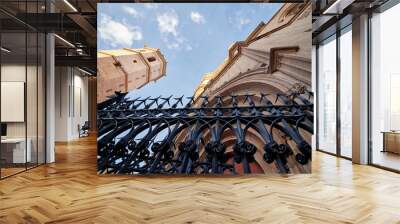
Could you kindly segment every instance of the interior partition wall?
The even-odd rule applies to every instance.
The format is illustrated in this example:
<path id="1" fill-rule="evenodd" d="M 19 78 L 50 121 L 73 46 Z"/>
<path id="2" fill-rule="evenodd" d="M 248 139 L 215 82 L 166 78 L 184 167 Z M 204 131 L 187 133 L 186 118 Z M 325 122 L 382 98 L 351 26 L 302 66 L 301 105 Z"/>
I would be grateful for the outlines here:
<path id="1" fill-rule="evenodd" d="M 8 21 L 0 24 L 0 43 L 1 49 L 0 64 L 1 68 L 0 78 L 1 86 L 0 109 L 1 113 L 0 117 L 1 129 L 0 160 L 0 178 L 2 179 L 45 163 L 46 158 L 45 147 L 45 92 L 46 86 L 45 82 L 46 41 L 45 34 L 24 23 L 18 18 L 29 13 L 38 13 L 43 10 L 42 6 L 44 1 L 19 1 L 17 5 L 19 10 L 17 14 L 9 13 L 1 7 L 0 15 L 1 21 Z M 0 7 L 4 4 L 9 2 L 0 3 Z"/>
<path id="2" fill-rule="evenodd" d="M 316 64 L 317 100 L 317 117 L 316 146 L 317 150 L 348 159 L 352 158 L 352 31 L 351 24 L 336 32 L 334 35 L 333 35 L 320 42 L 317 46 L 316 55 Z"/>
<path id="3" fill-rule="evenodd" d="M 55 82 L 55 129 L 56 127 L 55 136 L 55 142 L 61 142 L 75 140 L 80 138 L 80 129 L 89 119 L 89 85 L 88 83 L 90 78 L 77 68 L 75 67 L 58 66 L 54 68 L 56 73 Z"/>

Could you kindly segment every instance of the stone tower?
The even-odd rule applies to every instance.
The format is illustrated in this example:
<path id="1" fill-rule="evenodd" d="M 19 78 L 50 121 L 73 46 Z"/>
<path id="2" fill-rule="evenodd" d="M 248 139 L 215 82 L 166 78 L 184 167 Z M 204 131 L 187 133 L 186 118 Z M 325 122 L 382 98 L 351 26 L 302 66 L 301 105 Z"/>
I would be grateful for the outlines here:
<path id="1" fill-rule="evenodd" d="M 97 85 L 97 102 L 99 103 L 105 101 L 110 96 L 119 91 L 124 92 L 140 88 L 151 81 L 155 81 L 167 74 L 166 73 L 166 68 L 167 62 L 159 49 L 151 48 L 145 46 L 144 48 L 136 49 L 126 48 L 114 50 L 103 50 L 98 52 L 97 59 L 98 78 Z"/>

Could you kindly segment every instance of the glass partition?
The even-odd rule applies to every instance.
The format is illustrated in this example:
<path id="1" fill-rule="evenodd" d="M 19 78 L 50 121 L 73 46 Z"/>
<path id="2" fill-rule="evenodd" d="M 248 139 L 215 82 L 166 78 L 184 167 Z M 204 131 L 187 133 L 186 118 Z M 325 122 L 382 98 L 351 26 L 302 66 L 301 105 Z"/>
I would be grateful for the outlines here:
<path id="1" fill-rule="evenodd" d="M 45 162 L 45 65 L 45 60 L 46 56 L 45 47 L 46 42 L 44 34 L 17 19 L 12 16 L 14 15 L 2 12 L 0 14 L 0 45 L 1 49 L 0 66 L 0 88 L 1 92 L 0 103 L 1 138 L 0 151 L 0 177 L 1 179 L 37 166 Z M 31 1 L 27 3 L 26 1 L 13 2 L 7 1 L 1 1 L 0 6 L 9 9 L 15 9 L 18 14 L 23 16 L 25 12 L 32 13 L 37 13 L 42 11 L 43 1 Z"/>
<path id="2" fill-rule="evenodd" d="M 318 150 L 349 159 L 352 159 L 352 24 L 341 30 L 318 45 L 317 56 L 317 70 L 318 74 L 317 78 L 318 92 L 317 101 L 318 99 L 317 143 Z"/>
<path id="3" fill-rule="evenodd" d="M 26 137 L 27 130 L 25 109 L 27 68 L 26 64 L 27 54 L 26 41 L 27 41 L 25 32 L 6 33 L 2 32 L 1 37 L 2 54 L 1 61 L 1 121 L 2 128 L 1 147 L 1 171 L 2 177 L 11 175 L 26 170 L 26 162 L 30 162 L 31 152 L 29 147 L 30 143 L 27 144 Z"/>
<path id="4" fill-rule="evenodd" d="M 400 94 L 400 65 L 398 55 L 400 51 L 400 34 L 396 28 L 400 19 L 400 4 L 399 4 L 379 14 L 373 15 L 371 22 L 372 35 L 371 52 L 371 79 L 370 116 L 371 124 L 370 128 L 371 146 L 371 162 L 376 165 L 400 171 L 400 102 L 399 98 Z"/>
<path id="5" fill-rule="evenodd" d="M 352 38 L 351 25 L 341 31 L 340 42 L 340 102 L 340 155 L 349 158 L 353 157 L 352 156 Z"/>
<path id="6" fill-rule="evenodd" d="M 318 114 L 318 133 L 317 140 L 318 142 L 317 149 L 320 150 L 336 154 L 336 134 L 337 130 L 336 123 L 336 52 L 336 36 L 334 35 L 319 45 L 318 50 Z"/>

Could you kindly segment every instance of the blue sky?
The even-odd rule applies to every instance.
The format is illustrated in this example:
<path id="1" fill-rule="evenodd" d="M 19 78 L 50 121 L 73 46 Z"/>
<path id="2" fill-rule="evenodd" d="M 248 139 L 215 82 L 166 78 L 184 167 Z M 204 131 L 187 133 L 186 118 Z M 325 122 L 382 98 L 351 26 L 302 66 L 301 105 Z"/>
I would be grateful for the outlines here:
<path id="1" fill-rule="evenodd" d="M 244 40 L 253 29 L 262 21 L 267 22 L 282 5 L 278 3 L 206 4 L 165 4 L 143 3 L 98 3 L 98 50 L 122 48 L 124 47 L 137 48 L 143 47 L 145 43 L 150 47 L 159 48 L 168 61 L 167 68 L 167 75 L 156 82 L 147 85 L 138 90 L 131 91 L 130 95 L 139 96 L 168 96 L 172 94 L 178 96 L 184 94 L 191 97 L 205 73 L 215 70 L 227 56 L 229 46 L 234 42 Z"/>

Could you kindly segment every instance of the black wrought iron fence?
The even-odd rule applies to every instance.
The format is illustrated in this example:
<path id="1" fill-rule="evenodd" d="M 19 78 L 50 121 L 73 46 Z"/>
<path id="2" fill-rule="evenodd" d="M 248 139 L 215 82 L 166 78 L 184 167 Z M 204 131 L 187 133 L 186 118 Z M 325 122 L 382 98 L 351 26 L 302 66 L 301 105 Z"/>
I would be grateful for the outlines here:
<path id="1" fill-rule="evenodd" d="M 211 100 L 206 96 L 202 96 L 195 102 L 193 97 L 165 97 L 128 99 L 125 94 L 118 93 L 111 99 L 98 105 L 98 173 L 105 173 L 150 174 L 148 173 L 177 174 L 238 173 L 240 168 L 242 173 L 252 173 L 254 168 L 253 163 L 261 163 L 254 158 L 261 153 L 262 162 L 269 164 L 275 164 L 278 172 L 283 173 L 289 173 L 288 158 L 293 155 L 298 164 L 305 165 L 309 163 L 311 159 L 310 139 L 304 138 L 304 133 L 313 133 L 313 104 L 311 100 L 312 92 L 281 94 L 271 95 L 265 94 L 218 96 Z M 250 132 L 259 137 L 259 141 L 249 140 L 248 136 Z M 235 141 L 226 141 L 229 137 Z"/>

